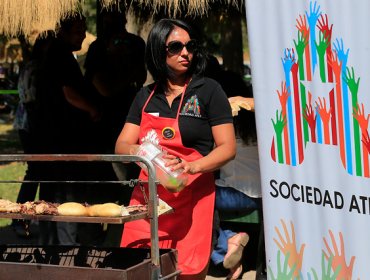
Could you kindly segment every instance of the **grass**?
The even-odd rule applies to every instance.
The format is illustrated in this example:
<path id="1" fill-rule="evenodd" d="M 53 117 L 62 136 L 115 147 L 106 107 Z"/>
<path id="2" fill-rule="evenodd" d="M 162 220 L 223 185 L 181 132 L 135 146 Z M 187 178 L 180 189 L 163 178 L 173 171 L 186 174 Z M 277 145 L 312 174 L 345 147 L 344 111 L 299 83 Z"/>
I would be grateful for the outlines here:
<path id="1" fill-rule="evenodd" d="M 18 162 L 16 163 L 12 163 L 0 166 L 0 181 L 18 180 L 22 180 L 25 173 L 26 168 L 27 164 Z M 6 183 L 0 182 L 0 198 L 9 200 L 14 202 L 17 200 L 17 196 L 20 188 L 20 183 Z M 0 227 L 6 226 L 11 223 L 11 219 L 0 219 Z"/>
<path id="2" fill-rule="evenodd" d="M 21 146 L 19 142 L 17 131 L 13 129 L 12 119 L 7 116 L 0 115 L 1 122 L 0 125 L 0 154 L 12 154 L 21 152 Z M 5 181 L 14 180 L 12 181 L 22 180 L 27 166 L 25 163 L 17 162 L 10 163 L 0 163 L 0 181 Z M 20 183 L 6 183 L 0 182 L 0 198 L 7 199 L 15 202 L 16 201 L 20 186 Z M 9 219 L 0 219 L 0 227 L 2 227 L 10 224 L 11 220 Z"/>

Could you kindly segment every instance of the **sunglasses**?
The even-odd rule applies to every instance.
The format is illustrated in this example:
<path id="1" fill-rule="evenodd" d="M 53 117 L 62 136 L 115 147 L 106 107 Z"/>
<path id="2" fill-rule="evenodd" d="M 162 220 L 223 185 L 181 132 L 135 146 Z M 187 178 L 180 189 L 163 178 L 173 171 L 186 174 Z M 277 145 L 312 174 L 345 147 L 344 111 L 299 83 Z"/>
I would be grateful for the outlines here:
<path id="1" fill-rule="evenodd" d="M 175 55 L 179 54 L 183 49 L 185 46 L 189 53 L 193 53 L 197 48 L 197 44 L 196 40 L 192 39 L 193 40 L 190 40 L 185 44 L 179 41 L 170 41 L 166 47 L 167 50 L 170 54 Z"/>

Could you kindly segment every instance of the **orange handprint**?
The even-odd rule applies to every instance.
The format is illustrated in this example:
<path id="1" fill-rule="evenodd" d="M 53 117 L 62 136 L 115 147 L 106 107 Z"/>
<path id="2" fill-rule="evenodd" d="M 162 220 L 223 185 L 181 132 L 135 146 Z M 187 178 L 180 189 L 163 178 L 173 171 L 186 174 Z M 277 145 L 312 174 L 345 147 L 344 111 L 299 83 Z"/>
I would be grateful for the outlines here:
<path id="1" fill-rule="evenodd" d="M 299 19 L 300 20 L 296 19 L 297 25 L 296 24 L 297 29 L 301 32 L 306 41 L 308 41 L 309 37 L 309 28 L 307 24 L 306 17 L 305 15 L 299 15 Z"/>
<path id="2" fill-rule="evenodd" d="M 343 236 L 341 232 L 339 232 L 340 242 L 340 246 L 341 254 L 339 251 L 333 234 L 331 230 L 329 230 L 330 237 L 333 245 L 334 253 L 333 252 L 330 247 L 325 237 L 323 238 L 327 252 L 323 251 L 324 255 L 328 261 L 331 256 L 333 257 L 332 266 L 334 272 L 340 265 L 341 268 L 337 279 L 352 279 L 352 273 L 355 259 L 355 255 L 351 257 L 350 263 L 347 267 L 345 256 L 345 252 L 344 245 Z"/>
<path id="3" fill-rule="evenodd" d="M 367 130 L 369 124 L 370 114 L 366 117 L 365 118 L 364 105 L 362 102 L 361 107 L 359 103 L 353 110 L 353 115 L 354 117 L 357 121 L 361 129 L 362 134 L 364 134 Z"/>
<path id="4" fill-rule="evenodd" d="M 290 94 L 289 94 L 286 86 L 286 82 L 282 82 L 281 85 L 281 92 L 278 91 L 280 90 L 276 90 L 279 98 L 280 103 L 282 108 L 283 116 L 286 116 L 286 106 L 288 98 Z"/>
<path id="5" fill-rule="evenodd" d="M 295 232 L 294 227 L 292 222 L 290 222 L 291 226 L 291 236 L 290 238 L 289 233 L 286 225 L 284 221 L 282 219 L 281 221 L 285 235 L 285 240 L 276 226 L 275 229 L 276 232 L 279 237 L 279 241 L 275 238 L 273 239 L 276 244 L 283 253 L 285 255 L 289 254 L 289 258 L 288 263 L 290 268 L 291 268 L 295 267 L 294 276 L 298 278 L 299 279 L 302 266 L 303 258 L 303 254 L 305 246 L 305 244 L 301 245 L 299 253 L 298 254 L 297 247 L 295 236 Z"/>
<path id="6" fill-rule="evenodd" d="M 326 106 L 326 99 L 324 98 L 321 99 L 319 96 L 319 104 L 317 101 L 315 102 L 317 107 L 318 113 L 319 111 L 320 116 L 324 123 L 324 125 L 328 125 L 329 123 L 331 112 L 330 107 L 327 111 Z"/>
<path id="7" fill-rule="evenodd" d="M 310 30 L 308 24 L 307 25 L 306 15 L 302 16 L 303 15 L 299 15 L 299 19 L 297 18 L 296 20 L 297 24 L 296 26 L 299 31 L 307 44 L 305 44 L 305 50 L 306 64 L 307 80 L 310 81 L 311 81 L 312 77 L 311 71 L 311 67 L 310 48 L 310 44 L 307 42 L 311 41 L 309 40 L 310 36 Z"/>
<path id="8" fill-rule="evenodd" d="M 328 62 L 329 64 L 332 68 L 336 78 L 337 83 L 339 80 L 340 82 L 340 77 L 342 69 L 342 61 L 339 61 L 338 56 L 336 52 L 337 51 L 333 51 L 329 56 L 328 54 Z"/>
<path id="9" fill-rule="evenodd" d="M 330 135 L 329 124 L 331 115 L 331 111 L 330 107 L 327 111 L 326 104 L 326 99 L 324 98 L 321 99 L 319 96 L 319 103 L 316 101 L 317 110 L 320 116 L 324 126 L 324 138 L 325 144 L 330 144 Z"/>

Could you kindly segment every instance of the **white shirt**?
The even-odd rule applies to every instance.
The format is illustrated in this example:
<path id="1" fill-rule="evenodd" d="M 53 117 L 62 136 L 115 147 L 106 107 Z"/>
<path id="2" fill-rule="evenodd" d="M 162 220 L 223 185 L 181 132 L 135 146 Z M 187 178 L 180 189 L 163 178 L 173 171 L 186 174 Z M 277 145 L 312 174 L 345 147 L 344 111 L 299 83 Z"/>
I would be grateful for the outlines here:
<path id="1" fill-rule="evenodd" d="M 251 197 L 257 198 L 262 197 L 260 174 L 259 160 L 258 155 L 258 149 L 257 145 L 244 145 L 241 139 L 236 139 L 237 149 L 235 159 L 229 162 L 220 169 L 220 179 L 215 180 L 216 185 L 222 187 L 231 187 Z"/>

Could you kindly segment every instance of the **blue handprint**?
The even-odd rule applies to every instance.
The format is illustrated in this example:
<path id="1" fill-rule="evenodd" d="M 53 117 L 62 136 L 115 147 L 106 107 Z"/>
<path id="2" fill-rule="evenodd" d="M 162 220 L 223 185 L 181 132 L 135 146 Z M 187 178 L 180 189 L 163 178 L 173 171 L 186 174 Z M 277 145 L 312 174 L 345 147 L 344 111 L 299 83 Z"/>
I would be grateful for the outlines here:
<path id="1" fill-rule="evenodd" d="M 317 62 L 316 49 L 315 38 L 315 31 L 316 23 L 321 14 L 320 9 L 320 5 L 317 6 L 317 2 L 315 0 L 313 7 L 312 6 L 312 0 L 310 3 L 310 14 L 307 13 L 307 11 L 306 11 L 306 15 L 308 20 L 310 32 L 310 45 L 312 52 L 311 57 L 312 55 L 312 67 L 314 73 L 315 69 Z"/>
<path id="2" fill-rule="evenodd" d="M 338 37 L 335 42 L 334 41 L 333 46 L 337 53 L 338 58 L 342 63 L 342 71 L 344 71 L 346 70 L 347 60 L 348 62 L 349 47 L 346 51 L 346 53 L 344 50 L 343 39 L 338 40 Z"/>
<path id="3" fill-rule="evenodd" d="M 290 49 L 286 48 L 284 51 L 284 57 L 282 58 L 281 59 L 283 65 L 285 76 L 286 83 L 288 90 L 290 86 L 290 73 L 291 69 L 295 62 L 295 58 L 294 49 Z"/>

